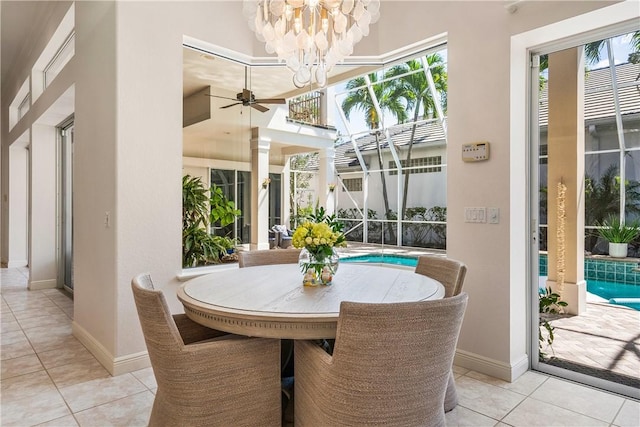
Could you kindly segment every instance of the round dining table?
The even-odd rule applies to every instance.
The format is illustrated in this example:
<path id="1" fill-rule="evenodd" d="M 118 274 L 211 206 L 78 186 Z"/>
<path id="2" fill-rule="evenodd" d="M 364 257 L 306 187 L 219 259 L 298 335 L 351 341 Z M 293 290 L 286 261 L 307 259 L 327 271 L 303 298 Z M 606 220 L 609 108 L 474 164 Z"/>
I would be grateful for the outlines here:
<path id="1" fill-rule="evenodd" d="M 369 303 L 393 303 L 440 299 L 444 297 L 445 291 L 441 283 L 429 277 L 415 273 L 411 270 L 353 263 L 342 263 L 334 277 L 331 285 L 311 287 L 302 285 L 302 274 L 297 264 L 268 265 L 226 270 L 212 273 L 188 280 L 178 288 L 177 295 L 184 307 L 185 313 L 191 320 L 211 328 L 240 335 L 270 338 L 293 339 L 335 339 L 341 301 Z"/>

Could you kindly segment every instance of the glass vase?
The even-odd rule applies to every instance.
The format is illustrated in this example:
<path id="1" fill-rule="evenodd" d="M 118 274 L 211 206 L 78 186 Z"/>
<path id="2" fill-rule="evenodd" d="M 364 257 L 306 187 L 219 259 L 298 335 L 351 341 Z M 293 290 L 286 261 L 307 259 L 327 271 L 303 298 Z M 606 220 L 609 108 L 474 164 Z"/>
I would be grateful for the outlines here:
<path id="1" fill-rule="evenodd" d="M 323 252 L 311 252 L 307 248 L 303 248 L 300 253 L 298 263 L 303 274 L 303 284 L 306 286 L 331 285 L 335 274 L 337 272 L 339 264 L 339 256 L 335 249 L 331 247 L 331 254 L 327 255 Z"/>

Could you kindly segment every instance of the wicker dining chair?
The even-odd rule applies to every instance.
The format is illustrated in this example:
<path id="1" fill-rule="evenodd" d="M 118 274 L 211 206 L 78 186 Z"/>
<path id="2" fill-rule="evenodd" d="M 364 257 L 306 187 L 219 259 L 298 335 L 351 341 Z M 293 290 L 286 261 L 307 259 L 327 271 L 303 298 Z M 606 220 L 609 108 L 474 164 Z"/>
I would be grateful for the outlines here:
<path id="1" fill-rule="evenodd" d="M 445 298 L 455 296 L 461 294 L 467 269 L 465 264 L 456 260 L 444 257 L 426 255 L 418 257 L 418 261 L 415 272 L 432 278 L 439 281 L 445 287 Z M 458 397 L 453 372 L 451 373 L 444 404 L 445 412 L 453 410 L 458 405 Z"/>
<path id="2" fill-rule="evenodd" d="M 428 255 L 418 257 L 418 261 L 415 272 L 434 279 L 442 283 L 445 288 L 445 297 L 457 296 L 462 290 L 463 285 L 467 270 L 467 266 L 461 262 L 450 258 Z"/>
<path id="3" fill-rule="evenodd" d="M 238 253 L 239 267 L 241 268 L 261 265 L 284 264 L 293 264 L 297 263 L 301 249 L 273 249 L 271 250 L 264 250 L 242 251 Z"/>
<path id="4" fill-rule="evenodd" d="M 150 275 L 142 274 L 133 278 L 132 287 L 134 298 L 157 385 L 157 389 L 149 422 L 149 426 L 207 426 L 222 425 L 245 426 L 281 426 L 281 402 L 279 370 L 280 340 L 242 337 L 207 328 L 192 321 L 183 314 L 171 315 L 162 291 L 154 289 Z"/>
<path id="5" fill-rule="evenodd" d="M 468 298 L 466 292 L 455 297 L 425 301 L 402 303 L 367 303 L 341 302 L 334 352 L 330 355 L 312 341 L 295 341 L 295 383 L 294 414 L 296 426 L 359 426 L 364 425 L 387 426 L 445 426 L 444 399 L 455 350 Z"/>
<path id="6" fill-rule="evenodd" d="M 244 251 L 239 253 L 239 268 L 243 268 L 248 267 L 264 265 L 285 264 L 297 264 L 301 249 L 291 248 L 287 249 L 262 250 Z M 292 373 L 292 364 L 290 361 L 293 354 L 293 340 L 283 339 L 281 341 L 282 351 L 281 364 L 283 377 L 289 377 Z"/>

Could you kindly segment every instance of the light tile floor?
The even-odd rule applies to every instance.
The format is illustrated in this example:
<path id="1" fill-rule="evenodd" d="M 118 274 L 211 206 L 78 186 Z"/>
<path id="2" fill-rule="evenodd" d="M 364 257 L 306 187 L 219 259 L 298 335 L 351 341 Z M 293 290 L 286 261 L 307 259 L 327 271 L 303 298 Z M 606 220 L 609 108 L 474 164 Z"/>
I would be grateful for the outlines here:
<path id="1" fill-rule="evenodd" d="M 28 291 L 26 287 L 27 273 L 26 269 L 0 269 L 0 295 L 1 331 L 0 426 L 146 426 L 152 405 L 156 386 L 151 367 L 112 378 L 108 373 L 71 333 L 71 320 L 73 316 L 73 304 L 70 298 L 58 290 Z M 538 373 L 528 372 L 511 384 L 476 372 L 454 366 L 460 401 L 460 405 L 446 416 L 447 426 L 640 426 L 640 402 Z"/>

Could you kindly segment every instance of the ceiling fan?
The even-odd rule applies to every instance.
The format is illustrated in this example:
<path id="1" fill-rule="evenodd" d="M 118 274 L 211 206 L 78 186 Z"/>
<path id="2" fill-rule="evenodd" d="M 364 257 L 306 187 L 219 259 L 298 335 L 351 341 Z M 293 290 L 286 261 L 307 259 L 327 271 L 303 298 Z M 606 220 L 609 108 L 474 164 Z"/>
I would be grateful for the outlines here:
<path id="1" fill-rule="evenodd" d="M 272 98 L 256 99 L 252 91 L 246 88 L 247 84 L 247 70 L 245 66 L 245 88 L 242 89 L 242 92 L 237 93 L 235 99 L 233 98 L 215 95 L 208 94 L 208 96 L 236 101 L 238 101 L 219 108 L 228 108 L 236 105 L 249 106 L 261 112 L 265 112 L 270 109 L 260 104 L 285 104 L 286 100 L 283 98 Z"/>

